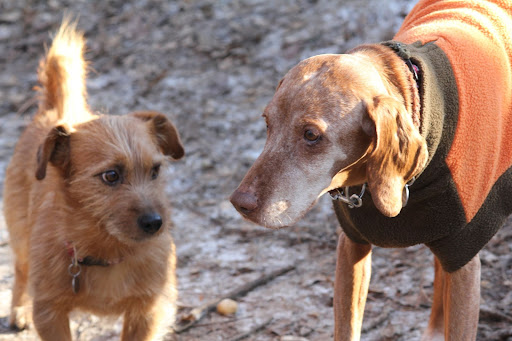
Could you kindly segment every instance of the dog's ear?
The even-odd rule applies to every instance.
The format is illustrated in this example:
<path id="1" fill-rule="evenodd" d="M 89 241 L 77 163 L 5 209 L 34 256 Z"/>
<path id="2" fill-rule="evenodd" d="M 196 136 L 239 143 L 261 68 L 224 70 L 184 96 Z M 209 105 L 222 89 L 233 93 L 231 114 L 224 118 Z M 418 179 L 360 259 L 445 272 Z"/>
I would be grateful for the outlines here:
<path id="1" fill-rule="evenodd" d="M 45 179 L 48 162 L 60 169 L 66 174 L 69 167 L 70 153 L 70 138 L 69 129 L 62 125 L 54 127 L 48 134 L 42 145 L 38 147 L 36 177 L 39 180 Z"/>
<path id="2" fill-rule="evenodd" d="M 367 179 L 375 206 L 386 216 L 391 217 L 398 215 L 403 205 L 403 192 L 405 184 L 414 176 L 418 174 L 425 165 L 428 157 L 428 153 L 425 140 L 414 125 L 411 116 L 406 110 L 403 104 L 392 98 L 379 96 L 373 99 L 373 103 L 367 103 L 367 117 L 363 119 L 363 129 L 373 140 L 373 148 L 370 153 L 367 163 Z"/>
<path id="3" fill-rule="evenodd" d="M 149 123 L 151 132 L 153 133 L 155 140 L 164 155 L 168 155 L 175 159 L 181 159 L 184 155 L 184 149 L 177 130 L 175 127 L 165 115 L 157 112 L 137 112 L 132 114 L 134 116 L 141 120 Z"/>

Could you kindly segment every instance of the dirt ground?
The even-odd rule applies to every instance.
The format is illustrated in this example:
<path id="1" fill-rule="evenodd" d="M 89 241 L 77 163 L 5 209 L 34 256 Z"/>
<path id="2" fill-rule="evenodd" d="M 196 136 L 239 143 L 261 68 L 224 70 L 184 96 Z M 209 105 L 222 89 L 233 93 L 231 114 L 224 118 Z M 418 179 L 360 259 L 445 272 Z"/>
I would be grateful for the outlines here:
<path id="1" fill-rule="evenodd" d="M 242 220 L 227 199 L 264 146 L 266 125 L 260 116 L 281 77 L 301 59 L 321 53 L 341 53 L 360 43 L 390 39 L 417 0 L 337 0 L 268 1 L 264 0 L 137 0 L 133 1 L 39 0 L 0 0 L 0 194 L 6 166 L 17 138 L 35 110 L 34 88 L 38 62 L 65 13 L 76 15 L 88 41 L 87 57 L 91 67 L 88 84 L 91 108 L 102 113 L 121 114 L 136 110 L 151 109 L 167 113 L 181 131 L 187 157 L 170 165 L 168 193 L 173 205 L 174 235 L 177 244 L 180 316 L 185 315 L 192 308 L 218 298 L 270 272 L 292 265 L 294 269 L 256 288 L 238 299 L 239 309 L 235 316 L 225 317 L 212 312 L 190 329 L 176 336 L 176 340 L 232 340 L 252 330 L 245 340 L 319 341 L 332 339 L 333 325 L 332 298 L 338 225 L 328 198 L 323 198 L 313 210 L 295 226 L 277 231 L 267 230 Z M 433 260 L 427 247 L 417 246 L 406 249 L 374 249 L 371 283 L 363 327 L 363 340 L 418 340 L 427 323 L 432 296 Z M 478 340 L 512 340 L 512 219 L 482 251 L 482 305 Z M 37 340 L 33 330 L 14 333 L 7 328 L 13 273 L 8 235 L 0 212 L 0 340 Z M 103 320 L 93 316 L 76 314 L 71 322 L 75 340 L 114 340 L 119 337 L 121 320 Z"/>

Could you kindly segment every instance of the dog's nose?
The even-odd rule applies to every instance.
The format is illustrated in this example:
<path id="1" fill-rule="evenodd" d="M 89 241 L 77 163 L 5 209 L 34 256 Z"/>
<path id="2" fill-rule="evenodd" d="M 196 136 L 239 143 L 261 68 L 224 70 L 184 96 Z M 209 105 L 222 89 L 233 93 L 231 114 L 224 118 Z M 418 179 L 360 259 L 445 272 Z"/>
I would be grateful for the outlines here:
<path id="1" fill-rule="evenodd" d="M 159 230 L 162 225 L 163 221 L 160 215 L 155 213 L 151 213 L 149 214 L 144 214 L 138 217 L 137 223 L 140 228 L 147 233 L 152 234 L 153 234 Z"/>
<path id="2" fill-rule="evenodd" d="M 244 215 L 247 215 L 257 209 L 258 205 L 257 198 L 254 194 L 240 191 L 236 190 L 231 196 L 230 200 L 233 205 L 238 211 Z"/>

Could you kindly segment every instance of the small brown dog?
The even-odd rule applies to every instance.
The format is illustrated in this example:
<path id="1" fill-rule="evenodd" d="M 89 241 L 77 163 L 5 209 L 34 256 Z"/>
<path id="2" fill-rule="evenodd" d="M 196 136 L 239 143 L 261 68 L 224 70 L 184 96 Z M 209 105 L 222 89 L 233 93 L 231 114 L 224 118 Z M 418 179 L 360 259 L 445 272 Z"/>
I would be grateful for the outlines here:
<path id="1" fill-rule="evenodd" d="M 19 140 L 7 171 L 4 194 L 6 219 L 15 256 L 15 275 L 10 322 L 12 328 L 25 329 L 31 318 L 42 340 L 71 340 L 68 315 L 74 308 L 100 314 L 125 315 L 121 340 L 151 340 L 167 331 L 163 324 L 170 326 L 174 319 L 177 293 L 175 279 L 175 250 L 170 231 L 169 206 L 159 172 L 169 157 L 179 160 L 184 154 L 178 131 L 162 113 L 142 112 L 124 116 L 99 116 L 89 112 L 86 102 L 85 75 L 86 65 L 83 59 L 84 37 L 66 20 L 58 32 L 39 72 L 41 99 L 39 110 Z M 31 299 L 33 304 L 31 315 L 29 309 Z"/>

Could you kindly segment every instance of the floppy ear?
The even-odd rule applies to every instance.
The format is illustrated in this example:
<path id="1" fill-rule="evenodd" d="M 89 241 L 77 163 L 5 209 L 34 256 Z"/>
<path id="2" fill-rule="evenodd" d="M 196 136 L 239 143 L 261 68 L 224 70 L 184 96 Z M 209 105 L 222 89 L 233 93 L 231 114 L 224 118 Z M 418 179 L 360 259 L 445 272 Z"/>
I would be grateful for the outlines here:
<path id="1" fill-rule="evenodd" d="M 69 140 L 70 136 L 69 131 L 66 127 L 61 125 L 53 128 L 48 134 L 43 144 L 38 147 L 37 160 L 36 178 L 40 180 L 44 179 L 46 175 L 46 171 L 48 162 L 60 169 L 66 174 L 69 168 L 70 152 L 70 147 Z"/>
<path id="2" fill-rule="evenodd" d="M 363 120 L 363 129 L 368 135 L 373 136 L 373 149 L 369 156 L 367 164 L 367 179 L 375 206 L 386 216 L 391 217 L 398 215 L 403 205 L 403 199 L 402 195 L 405 184 L 414 176 L 424 168 L 428 157 L 428 153 L 425 139 L 420 134 L 418 130 L 413 124 L 412 117 L 406 110 L 403 104 L 390 97 L 379 96 L 374 98 L 373 102 L 367 105 L 368 119 Z"/>
<path id="3" fill-rule="evenodd" d="M 153 134 L 156 142 L 164 155 L 168 155 L 175 159 L 181 159 L 184 155 L 184 150 L 177 130 L 167 117 L 160 113 L 159 112 L 147 112 L 138 112 L 131 114 L 141 120 L 149 123 L 151 131 Z"/>

